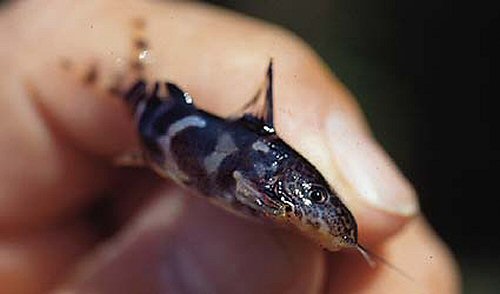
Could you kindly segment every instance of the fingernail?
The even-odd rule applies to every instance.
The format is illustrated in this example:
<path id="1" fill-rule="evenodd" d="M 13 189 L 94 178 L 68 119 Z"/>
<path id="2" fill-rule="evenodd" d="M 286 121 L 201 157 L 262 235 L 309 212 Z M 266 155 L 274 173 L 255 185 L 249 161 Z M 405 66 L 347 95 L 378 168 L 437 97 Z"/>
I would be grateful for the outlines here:
<path id="1" fill-rule="evenodd" d="M 379 209 L 404 216 L 414 215 L 419 209 L 416 195 L 414 189 L 405 177 L 400 172 L 393 161 L 382 149 L 361 125 L 342 112 L 336 111 L 327 116 L 326 130 L 332 157 L 346 181 L 357 193 L 362 200 Z"/>

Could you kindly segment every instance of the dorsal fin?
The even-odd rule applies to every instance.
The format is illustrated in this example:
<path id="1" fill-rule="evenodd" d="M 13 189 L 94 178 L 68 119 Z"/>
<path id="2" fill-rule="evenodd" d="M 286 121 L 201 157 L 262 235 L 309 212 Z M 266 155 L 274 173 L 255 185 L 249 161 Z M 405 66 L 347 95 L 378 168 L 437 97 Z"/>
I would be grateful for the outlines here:
<path id="1" fill-rule="evenodd" d="M 268 67 L 265 81 L 254 97 L 246 104 L 241 109 L 238 116 L 234 115 L 233 118 L 240 119 L 244 119 L 248 124 L 252 124 L 253 127 L 261 129 L 264 133 L 273 134 L 275 133 L 273 116 L 273 60 L 271 59 Z"/>

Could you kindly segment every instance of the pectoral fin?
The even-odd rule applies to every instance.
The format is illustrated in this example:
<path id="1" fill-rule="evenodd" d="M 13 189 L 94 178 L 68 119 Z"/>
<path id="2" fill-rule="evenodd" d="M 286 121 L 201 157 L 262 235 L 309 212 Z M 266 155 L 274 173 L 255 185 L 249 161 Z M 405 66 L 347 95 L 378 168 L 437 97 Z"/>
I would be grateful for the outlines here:
<path id="1" fill-rule="evenodd" d="M 281 215 L 285 213 L 285 206 L 276 199 L 264 192 L 257 189 L 253 183 L 245 178 L 239 171 L 234 171 L 233 176 L 236 182 L 236 192 L 235 194 L 238 201 L 247 206 L 259 212 L 270 215 Z"/>

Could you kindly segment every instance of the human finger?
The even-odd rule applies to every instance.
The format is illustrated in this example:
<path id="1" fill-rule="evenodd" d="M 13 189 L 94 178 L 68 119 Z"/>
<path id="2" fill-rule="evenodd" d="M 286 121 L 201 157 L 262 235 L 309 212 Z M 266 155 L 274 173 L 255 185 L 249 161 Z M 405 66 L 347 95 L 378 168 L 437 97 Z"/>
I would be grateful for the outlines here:
<path id="1" fill-rule="evenodd" d="M 312 243 L 293 233 L 240 219 L 235 219 L 233 215 L 212 206 L 201 199 L 186 195 L 185 191 L 180 189 L 166 189 L 160 185 L 153 194 L 151 202 L 120 232 L 82 260 L 63 287 L 56 293 L 145 293 L 316 293 L 323 287 L 324 253 Z"/>
<path id="2" fill-rule="evenodd" d="M 131 2 L 118 11 L 111 11 L 116 2 L 110 1 L 100 5 L 83 4 L 79 13 L 87 13 L 87 17 L 67 17 L 72 20 L 63 31 L 57 30 L 40 41 L 58 44 L 51 52 L 30 66 L 34 86 L 39 90 L 41 103 L 50 110 L 52 119 L 73 142 L 77 142 L 80 147 L 98 154 L 108 154 L 130 146 L 132 131 L 128 132 L 124 126 L 124 109 L 96 94 L 94 89 L 66 75 L 54 73 L 62 58 L 70 58 L 75 63 L 99 63 L 103 80 L 109 80 L 115 70 L 129 70 L 116 60 L 128 60 L 131 24 L 141 17 L 147 25 L 145 31 L 150 46 L 146 75 L 155 80 L 167 79 L 175 81 L 194 96 L 199 106 L 219 115 L 226 115 L 245 103 L 261 80 L 267 62 L 272 55 L 276 65 L 276 122 L 279 135 L 317 166 L 357 217 L 363 239 L 380 239 L 393 233 L 418 212 L 418 206 L 413 189 L 370 135 L 359 109 L 351 96 L 330 73 L 311 49 L 291 34 L 251 19 L 196 4 L 165 3 L 161 4 Z M 103 113 L 119 113 L 106 120 L 106 128 L 120 130 L 111 136 L 96 123 L 102 121 Z M 69 113 L 78 114 L 78 109 L 98 104 L 76 120 Z M 61 95 L 81 89 L 89 95 Z M 67 7 L 62 7 L 58 13 L 72 16 Z M 163 17 L 170 14 L 177 17 Z"/>
<path id="3" fill-rule="evenodd" d="M 91 248 L 95 241 L 95 236 L 90 228 L 81 222 L 75 222 L 56 228 L 49 228 L 35 232 L 29 235 L 9 236 L 10 237 L 3 236 L 0 240 L 0 281 L 2 293 L 44 293 L 53 288 L 54 284 L 60 283 L 63 279 L 67 272 L 67 269 L 78 261 L 81 255 Z"/>

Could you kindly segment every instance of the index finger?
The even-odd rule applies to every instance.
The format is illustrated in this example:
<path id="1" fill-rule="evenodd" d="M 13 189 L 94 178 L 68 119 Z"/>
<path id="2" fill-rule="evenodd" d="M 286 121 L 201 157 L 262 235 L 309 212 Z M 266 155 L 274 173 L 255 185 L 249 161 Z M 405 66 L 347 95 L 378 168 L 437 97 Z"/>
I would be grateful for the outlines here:
<path id="1" fill-rule="evenodd" d="M 115 74 L 129 70 L 130 42 L 137 19 L 142 19 L 148 44 L 146 75 L 152 80 L 173 80 L 192 94 L 200 107 L 220 116 L 227 115 L 240 107 L 252 96 L 260 83 L 269 58 L 275 59 L 275 118 L 278 135 L 312 162 L 324 175 L 356 217 L 363 239 L 382 239 L 398 230 L 406 221 L 419 211 L 413 190 L 391 161 L 372 138 L 358 107 L 349 93 L 335 78 L 310 48 L 292 34 L 249 18 L 241 18 L 225 12 L 203 8 L 204 13 L 198 13 L 199 6 L 172 3 L 152 10 L 150 5 L 136 3 L 103 18 L 96 13 L 80 19 L 81 10 L 93 8 L 89 3 L 76 14 L 67 6 L 68 25 L 51 29 L 52 34 L 40 33 L 41 49 L 36 56 L 42 56 L 23 69 L 39 92 L 39 102 L 47 109 L 54 124 L 80 149 L 88 153 L 113 157 L 128 149 L 134 148 L 134 130 L 126 120 L 125 109 L 118 101 L 112 100 L 99 90 L 108 87 Z M 92 71 L 92 64 L 98 65 L 99 79 L 92 79 L 92 87 L 84 82 Z M 7 206 L 0 205 L 0 209 L 20 208 L 25 199 L 19 197 Z M 71 74 L 58 65 L 67 57 L 75 67 Z M 29 16 L 24 26 L 31 29 L 42 26 L 30 22 Z M 46 208 L 56 214 L 64 207 L 52 205 Z M 112 2 L 102 5 L 117 5 Z M 22 189 L 37 189 L 33 186 Z"/>

